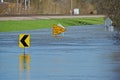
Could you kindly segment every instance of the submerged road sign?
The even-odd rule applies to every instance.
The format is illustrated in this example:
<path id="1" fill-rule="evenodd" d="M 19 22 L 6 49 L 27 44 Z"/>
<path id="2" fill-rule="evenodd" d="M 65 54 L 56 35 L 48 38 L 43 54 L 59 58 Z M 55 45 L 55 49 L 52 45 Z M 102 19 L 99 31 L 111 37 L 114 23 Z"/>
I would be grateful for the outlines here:
<path id="1" fill-rule="evenodd" d="M 30 47 L 30 34 L 20 34 L 19 37 L 19 47 L 23 48 Z"/>
<path id="2" fill-rule="evenodd" d="M 58 35 L 66 31 L 67 30 L 63 27 L 55 24 L 53 26 L 53 35 Z"/>

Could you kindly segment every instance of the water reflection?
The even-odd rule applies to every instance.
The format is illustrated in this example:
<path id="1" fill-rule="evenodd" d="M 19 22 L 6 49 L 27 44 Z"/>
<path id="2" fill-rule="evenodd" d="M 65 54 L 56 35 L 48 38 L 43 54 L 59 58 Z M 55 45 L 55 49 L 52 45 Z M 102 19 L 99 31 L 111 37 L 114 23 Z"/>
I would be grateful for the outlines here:
<path id="1" fill-rule="evenodd" d="M 118 45 L 120 45 L 120 31 L 115 31 L 115 33 L 113 37 L 114 37 L 114 39 L 115 43 L 113 44 Z"/>
<path id="2" fill-rule="evenodd" d="M 113 70 L 111 71 L 113 71 L 115 75 L 115 79 L 113 80 L 120 80 L 120 75 L 119 77 L 120 71 L 120 52 L 115 52 L 117 53 L 113 53 L 112 56 L 112 64 L 114 64 Z"/>
<path id="3" fill-rule="evenodd" d="M 30 80 L 30 54 L 20 54 L 19 59 L 19 64 L 20 76 L 20 80 Z"/>
<path id="4" fill-rule="evenodd" d="M 112 72 L 115 74 L 115 79 L 113 80 L 120 80 L 120 75 L 119 77 L 120 71 L 120 52 L 116 52 L 112 53 L 112 64 L 114 65 L 113 68 Z M 120 33 L 119 29 L 116 29 L 116 27 L 114 33 L 113 37 L 114 41 L 114 45 L 118 46 L 119 48 L 120 44 Z"/>
<path id="5" fill-rule="evenodd" d="M 105 26 L 105 31 L 108 31 L 113 32 L 114 30 L 114 26 L 110 25 L 112 26 Z"/>

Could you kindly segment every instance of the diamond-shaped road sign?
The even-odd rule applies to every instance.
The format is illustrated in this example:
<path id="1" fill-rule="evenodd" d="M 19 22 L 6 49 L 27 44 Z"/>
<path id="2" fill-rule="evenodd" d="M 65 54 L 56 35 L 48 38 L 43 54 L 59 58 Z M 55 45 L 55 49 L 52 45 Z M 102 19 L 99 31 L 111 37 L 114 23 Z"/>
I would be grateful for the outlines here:
<path id="1" fill-rule="evenodd" d="M 59 26 L 55 24 L 53 26 L 53 35 L 57 35 L 62 33 L 66 31 L 67 30 L 63 27 Z"/>
<path id="2" fill-rule="evenodd" d="M 30 34 L 20 34 L 19 37 L 19 47 L 23 48 L 30 47 Z"/>

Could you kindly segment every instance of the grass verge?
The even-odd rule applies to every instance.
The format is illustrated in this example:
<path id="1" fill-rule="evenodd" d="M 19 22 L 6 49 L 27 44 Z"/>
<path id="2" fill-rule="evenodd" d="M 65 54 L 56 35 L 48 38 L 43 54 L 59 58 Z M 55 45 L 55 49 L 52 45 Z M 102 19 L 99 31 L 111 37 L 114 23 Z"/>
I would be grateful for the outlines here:
<path id="1" fill-rule="evenodd" d="M 55 24 L 61 23 L 63 26 L 72 26 L 87 25 L 102 24 L 103 24 L 104 20 L 103 18 L 64 18 L 62 19 L 51 19 L 45 20 L 47 19 L 39 20 L 25 20 L 11 21 L 13 20 L 7 21 L 0 21 L 0 32 L 8 32 L 15 31 L 30 30 L 40 29 L 47 28 L 52 28 L 52 25 Z"/>

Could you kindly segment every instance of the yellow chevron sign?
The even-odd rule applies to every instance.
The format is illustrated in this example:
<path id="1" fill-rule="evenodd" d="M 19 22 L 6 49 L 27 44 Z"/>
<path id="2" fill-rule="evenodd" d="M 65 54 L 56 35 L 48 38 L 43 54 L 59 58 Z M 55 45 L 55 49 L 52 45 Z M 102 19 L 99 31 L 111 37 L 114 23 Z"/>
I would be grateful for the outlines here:
<path id="1" fill-rule="evenodd" d="M 19 37 L 19 47 L 23 48 L 28 47 L 30 47 L 30 34 L 20 34 Z"/>
<path id="2" fill-rule="evenodd" d="M 59 26 L 55 24 L 53 26 L 53 35 L 58 35 L 66 31 L 67 30 L 63 27 Z"/>

